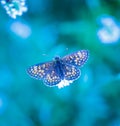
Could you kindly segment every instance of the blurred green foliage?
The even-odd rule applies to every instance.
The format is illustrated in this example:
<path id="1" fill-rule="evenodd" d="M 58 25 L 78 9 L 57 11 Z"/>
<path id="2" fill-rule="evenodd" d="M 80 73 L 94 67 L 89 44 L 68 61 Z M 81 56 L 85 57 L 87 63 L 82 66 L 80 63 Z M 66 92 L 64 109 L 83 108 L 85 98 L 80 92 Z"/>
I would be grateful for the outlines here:
<path id="1" fill-rule="evenodd" d="M 103 15 L 107 15 L 111 20 L 115 19 L 118 29 L 120 28 L 120 0 L 62 0 L 64 1 L 56 0 L 39 0 L 37 1 L 30 0 L 26 1 L 28 11 L 16 19 L 11 19 L 6 13 L 1 4 L 0 7 L 0 126 L 120 126 L 120 71 L 120 42 L 119 38 L 115 43 L 104 43 L 99 38 L 97 34 L 98 30 L 103 27 L 100 24 L 100 19 Z M 34 64 L 52 60 L 56 55 L 63 56 L 77 50 L 81 50 L 82 49 L 88 49 L 90 53 L 88 61 L 81 70 L 82 74 L 81 77 L 69 86 L 59 90 L 57 87 L 51 88 L 44 85 L 42 81 L 35 80 L 29 77 L 26 73 L 26 68 Z"/>

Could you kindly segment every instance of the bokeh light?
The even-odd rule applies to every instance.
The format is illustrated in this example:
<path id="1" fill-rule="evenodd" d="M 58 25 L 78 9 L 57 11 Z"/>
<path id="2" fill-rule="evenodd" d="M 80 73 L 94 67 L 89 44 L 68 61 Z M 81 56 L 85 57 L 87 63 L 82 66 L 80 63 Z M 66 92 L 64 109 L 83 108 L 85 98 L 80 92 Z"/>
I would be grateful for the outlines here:
<path id="1" fill-rule="evenodd" d="M 15 23 L 14 21 L 11 25 L 11 31 L 22 38 L 28 38 L 31 34 L 31 29 L 27 24 L 17 21 Z"/>
<path id="2" fill-rule="evenodd" d="M 118 24 L 117 24 L 112 16 L 102 16 L 99 20 L 100 24 L 101 22 L 102 27 L 98 30 L 97 34 L 99 38 L 101 41 L 101 42 L 106 43 L 111 43 L 118 42 L 118 41 L 120 37 L 120 28 Z"/>

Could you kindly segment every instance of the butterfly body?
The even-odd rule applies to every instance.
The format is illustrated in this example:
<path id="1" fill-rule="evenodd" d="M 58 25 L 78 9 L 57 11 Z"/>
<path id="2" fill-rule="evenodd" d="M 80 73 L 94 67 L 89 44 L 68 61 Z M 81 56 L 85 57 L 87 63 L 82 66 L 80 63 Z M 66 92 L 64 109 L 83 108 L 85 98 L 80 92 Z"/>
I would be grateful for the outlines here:
<path id="1" fill-rule="evenodd" d="M 66 56 L 62 58 L 58 57 L 55 57 L 53 61 L 51 62 L 42 63 L 34 65 L 28 68 L 27 71 L 30 76 L 36 78 L 36 79 L 40 79 L 44 81 L 45 85 L 52 87 L 53 86 L 58 86 L 60 88 L 68 85 L 80 77 L 81 73 L 79 69 L 79 67 L 80 67 L 85 63 L 88 58 L 88 51 L 86 50 L 80 50 L 82 51 L 78 51 L 72 54 Z"/>
<path id="2" fill-rule="evenodd" d="M 55 67 L 56 71 L 59 75 L 62 80 L 64 77 L 62 67 L 63 64 L 61 59 L 59 58 L 61 57 L 55 57 L 55 62 L 54 60 L 55 64 Z"/>

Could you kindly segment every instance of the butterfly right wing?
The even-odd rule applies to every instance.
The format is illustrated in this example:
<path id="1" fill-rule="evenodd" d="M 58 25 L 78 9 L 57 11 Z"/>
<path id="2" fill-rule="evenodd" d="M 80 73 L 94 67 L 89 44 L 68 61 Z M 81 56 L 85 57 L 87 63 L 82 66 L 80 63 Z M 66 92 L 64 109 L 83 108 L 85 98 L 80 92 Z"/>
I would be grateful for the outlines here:
<path id="1" fill-rule="evenodd" d="M 88 58 L 89 53 L 88 50 L 82 50 L 75 52 L 66 56 L 62 58 L 63 62 L 69 64 L 79 67 L 83 66 L 86 62 Z"/>
<path id="2" fill-rule="evenodd" d="M 62 68 L 61 66 L 62 70 L 62 72 L 64 77 L 58 85 L 57 83 L 58 88 L 63 88 L 65 86 L 71 85 L 69 84 L 71 83 L 75 80 L 79 78 L 81 74 L 80 70 L 75 66 L 68 64 L 62 64 Z"/>
<path id="3" fill-rule="evenodd" d="M 69 81 L 73 81 L 79 78 L 81 74 L 81 71 L 75 66 L 69 64 L 65 64 L 64 63 L 63 68 L 64 79 Z"/>
<path id="4" fill-rule="evenodd" d="M 47 63 L 37 64 L 32 66 L 27 69 L 27 73 L 32 77 L 36 79 L 42 80 L 41 79 L 43 80 L 45 85 L 50 86 L 54 86 L 60 82 L 61 80 L 61 79 L 55 68 L 54 63 L 55 62 L 45 62 Z"/>

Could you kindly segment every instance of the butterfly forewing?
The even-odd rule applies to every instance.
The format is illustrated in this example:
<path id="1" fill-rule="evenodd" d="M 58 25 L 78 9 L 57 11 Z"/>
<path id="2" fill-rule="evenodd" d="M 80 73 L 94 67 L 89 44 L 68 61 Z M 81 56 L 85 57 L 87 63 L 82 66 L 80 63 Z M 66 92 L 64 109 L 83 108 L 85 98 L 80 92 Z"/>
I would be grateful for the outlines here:
<path id="1" fill-rule="evenodd" d="M 74 53 L 73 53 L 62 58 L 62 59 L 65 63 L 70 64 L 76 66 L 80 66 L 85 65 L 83 64 L 87 61 L 88 57 L 88 51 L 86 50 L 80 50 L 82 51 L 78 51 Z"/>
<path id="2" fill-rule="evenodd" d="M 65 81 L 66 80 L 73 80 L 73 81 L 80 77 L 80 73 L 81 74 L 79 69 L 78 68 L 74 66 L 69 64 L 65 64 L 63 67 L 63 72 Z"/>
<path id="3" fill-rule="evenodd" d="M 32 77 L 38 79 L 43 79 L 46 75 L 51 68 L 52 70 L 53 64 L 53 62 L 49 62 L 47 63 L 43 63 L 37 64 L 32 66 L 27 69 L 27 73 Z"/>

